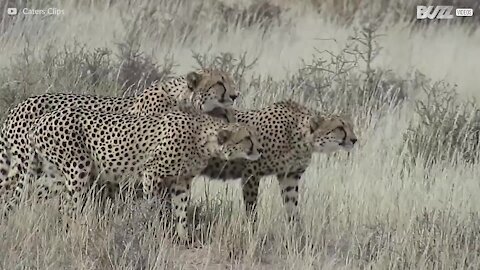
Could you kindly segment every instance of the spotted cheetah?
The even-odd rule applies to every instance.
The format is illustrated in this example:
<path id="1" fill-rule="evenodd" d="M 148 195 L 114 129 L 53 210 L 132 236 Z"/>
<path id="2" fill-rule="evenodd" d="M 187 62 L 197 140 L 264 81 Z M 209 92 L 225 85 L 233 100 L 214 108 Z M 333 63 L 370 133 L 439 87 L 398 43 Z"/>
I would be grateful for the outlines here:
<path id="1" fill-rule="evenodd" d="M 79 107 L 89 110 L 116 113 L 132 113 L 142 115 L 152 115 L 168 111 L 172 104 L 172 99 L 166 99 L 166 93 L 176 101 L 194 105 L 205 112 L 213 110 L 217 107 L 231 107 L 238 95 L 231 77 L 228 73 L 214 69 L 206 69 L 189 73 L 185 76 L 170 79 L 161 84 L 154 83 L 137 97 L 107 97 L 72 94 L 46 94 L 29 98 L 11 109 L 4 124 L 2 131 L 4 140 L 0 146 L 0 195 L 11 188 L 17 180 L 20 174 L 25 171 L 25 165 L 27 154 L 27 133 L 34 121 L 46 113 L 65 107 Z"/>
<path id="2" fill-rule="evenodd" d="M 242 160 L 224 161 L 217 159 L 212 159 L 201 175 L 216 179 L 242 179 L 244 201 L 248 214 L 253 212 L 257 198 L 260 178 L 266 176 L 273 175 L 277 176 L 281 189 L 282 196 L 289 219 L 293 219 L 297 216 L 298 192 L 299 180 L 310 163 L 313 152 L 320 152 L 329 153 L 340 149 L 351 150 L 357 142 L 357 138 L 353 130 L 353 124 L 347 119 L 336 115 L 324 116 L 295 102 L 287 100 L 275 103 L 262 109 L 246 111 L 232 110 L 235 117 L 239 123 L 246 124 L 257 129 L 259 133 L 259 141 L 264 150 L 261 157 L 255 161 Z"/>
<path id="3" fill-rule="evenodd" d="M 203 113 L 193 113 L 189 110 L 174 110 L 167 113 L 153 116 L 139 116 L 128 114 L 115 114 L 86 110 L 82 108 L 66 108 L 46 114 L 37 120 L 29 134 L 30 154 L 27 164 L 29 177 L 22 177 L 17 186 L 16 194 L 18 202 L 27 183 L 38 178 L 38 168 L 45 170 L 51 169 L 53 164 L 56 169 L 53 174 L 61 173 L 64 177 L 70 211 L 74 211 L 85 195 L 92 178 L 118 183 L 126 180 L 125 176 L 143 176 L 143 189 L 145 198 L 150 199 L 156 195 L 160 195 L 161 188 L 171 186 L 172 202 L 177 223 L 176 232 L 183 241 L 187 238 L 186 221 L 186 206 L 192 179 L 206 167 L 209 159 L 216 158 L 223 160 L 258 160 L 262 151 L 254 130 L 243 124 L 226 122 Z"/>

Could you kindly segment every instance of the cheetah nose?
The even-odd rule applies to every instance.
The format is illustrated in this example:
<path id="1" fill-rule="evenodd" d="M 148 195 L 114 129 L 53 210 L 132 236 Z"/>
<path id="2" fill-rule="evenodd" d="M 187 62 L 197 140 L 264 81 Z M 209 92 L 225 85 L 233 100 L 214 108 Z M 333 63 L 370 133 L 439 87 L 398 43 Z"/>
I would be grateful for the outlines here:
<path id="1" fill-rule="evenodd" d="M 235 99 L 239 96 L 236 94 L 232 94 L 234 95 L 230 95 L 230 98 L 233 100 L 231 101 L 235 101 Z"/>
<path id="2" fill-rule="evenodd" d="M 354 138 L 352 139 L 351 140 L 352 144 L 354 144 L 358 141 L 356 140 L 358 139 Z"/>

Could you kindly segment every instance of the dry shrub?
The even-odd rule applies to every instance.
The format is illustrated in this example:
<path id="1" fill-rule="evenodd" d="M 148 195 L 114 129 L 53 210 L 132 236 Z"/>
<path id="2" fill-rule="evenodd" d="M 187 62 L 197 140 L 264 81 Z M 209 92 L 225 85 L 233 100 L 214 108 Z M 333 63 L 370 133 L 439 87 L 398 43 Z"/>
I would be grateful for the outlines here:
<path id="1" fill-rule="evenodd" d="M 270 31 L 272 27 L 278 26 L 281 22 L 281 15 L 283 11 L 279 6 L 272 4 L 268 1 L 258 1 L 251 4 L 247 8 L 242 8 L 237 5 L 229 6 L 220 1 L 218 4 L 218 9 L 223 19 L 223 23 L 220 25 L 225 29 L 230 26 L 241 28 L 250 28 L 254 27 L 261 30 L 264 35 Z"/>
<path id="2" fill-rule="evenodd" d="M 23 52 L 12 57 L 11 65 L 3 70 L 0 80 L 0 100 L 1 106 L 0 115 L 4 114 L 9 107 L 15 105 L 29 96 L 42 94 L 46 92 L 87 94 L 110 95 L 114 96 L 123 95 L 129 90 L 135 93 L 149 85 L 154 81 L 160 81 L 166 78 L 171 72 L 173 65 L 173 59 L 165 59 L 164 63 L 160 66 L 156 64 L 152 57 L 145 55 L 135 44 L 124 42 L 118 44 L 119 53 L 115 55 L 109 48 L 97 48 L 89 49 L 85 44 L 75 43 L 70 46 L 65 46 L 61 49 L 51 44 L 44 50 L 37 52 L 27 45 Z"/>
<path id="3" fill-rule="evenodd" d="M 292 90 L 290 96 L 300 96 L 303 103 L 313 103 L 329 111 L 335 111 L 340 110 L 346 112 L 359 114 L 359 112 L 368 114 L 379 113 L 385 114 L 387 110 L 400 105 L 403 101 L 407 99 L 410 91 L 414 91 L 417 86 L 416 79 L 416 74 L 398 75 L 389 70 L 374 67 L 374 61 L 381 52 L 381 48 L 378 44 L 378 38 L 382 35 L 377 33 L 377 25 L 369 24 L 356 31 L 353 35 L 349 37 L 349 41 L 339 53 L 319 49 L 317 53 L 309 63 L 304 63 L 304 67 L 299 70 L 297 74 L 293 74 L 289 80 L 288 87 Z"/>
<path id="4" fill-rule="evenodd" d="M 445 161 L 456 163 L 458 158 L 464 161 L 471 162 L 476 162 L 478 159 L 478 153 L 480 145 L 480 111 L 475 101 L 463 101 L 458 98 L 455 88 L 444 82 L 425 83 L 423 90 L 427 97 L 416 101 L 415 110 L 419 118 L 419 123 L 412 123 L 410 128 L 404 136 L 412 161 L 423 160 L 427 167 L 441 161 Z"/>
<path id="5" fill-rule="evenodd" d="M 113 93 L 116 91 L 115 74 L 112 62 L 110 49 L 102 48 L 98 48 L 90 50 L 84 45 L 77 43 L 71 46 L 65 46 L 59 49 L 52 44 L 40 52 L 34 51 L 28 43 L 23 52 L 12 57 L 11 64 L 9 67 L 4 69 L 0 84 L 0 91 L 2 99 L 7 107 L 16 104 L 29 96 L 41 94 L 46 92 L 83 93 Z"/>
<path id="6" fill-rule="evenodd" d="M 118 77 L 117 81 L 125 91 L 133 90 L 132 92 L 136 93 L 142 90 L 156 81 L 159 82 L 165 79 L 170 75 L 173 64 L 173 59 L 165 59 L 162 67 L 157 66 L 152 57 L 148 56 L 141 52 L 139 46 L 135 44 L 125 42 L 118 44 L 119 52 L 117 56 L 118 60 Z"/>

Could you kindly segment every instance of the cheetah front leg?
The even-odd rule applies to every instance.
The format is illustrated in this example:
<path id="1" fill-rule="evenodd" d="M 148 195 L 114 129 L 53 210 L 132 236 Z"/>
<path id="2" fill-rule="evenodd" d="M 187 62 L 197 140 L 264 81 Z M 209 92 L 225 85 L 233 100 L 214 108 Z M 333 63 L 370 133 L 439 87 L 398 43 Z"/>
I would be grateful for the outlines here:
<path id="1" fill-rule="evenodd" d="M 60 194 L 64 195 L 65 189 L 65 184 L 66 180 L 64 178 L 63 174 L 59 171 L 55 165 L 43 159 L 42 164 L 42 172 L 41 176 L 42 180 L 35 184 L 36 196 L 37 201 L 46 201 L 55 197 Z"/>
<path id="2" fill-rule="evenodd" d="M 300 180 L 304 172 L 303 170 L 295 172 L 284 174 L 277 175 L 281 191 L 281 193 L 284 204 L 289 222 L 291 222 L 297 219 L 299 214 L 298 207 L 298 192 L 299 188 L 298 188 Z"/>
<path id="3" fill-rule="evenodd" d="M 79 158 L 76 160 L 71 162 L 69 167 L 64 168 L 63 172 L 66 177 L 66 184 L 65 182 L 67 205 L 67 214 L 72 217 L 74 217 L 78 210 L 81 209 L 85 201 L 88 192 L 90 181 L 92 165 L 91 161 L 86 153 L 82 151 L 79 156 L 83 154 L 85 158 Z"/>
<path id="4" fill-rule="evenodd" d="M 190 196 L 190 191 L 191 183 L 193 178 L 189 178 L 185 179 L 179 179 L 173 183 L 171 187 L 172 205 L 176 222 L 176 233 L 181 242 L 187 243 L 189 239 L 187 225 L 187 207 L 189 202 Z"/>
<path id="5" fill-rule="evenodd" d="M 253 175 L 249 175 L 251 176 L 246 176 L 242 178 L 243 182 L 243 186 L 242 189 L 244 201 L 245 206 L 247 215 L 255 220 L 256 220 L 256 211 L 259 189 L 260 181 L 260 177 Z"/>
<path id="6" fill-rule="evenodd" d="M 172 207 L 171 195 L 170 188 L 169 184 L 162 180 L 159 175 L 147 170 L 143 175 L 142 183 L 143 197 L 145 201 L 147 201 L 151 210 L 155 208 L 155 210 L 159 212 L 161 216 L 165 217 L 169 217 L 171 213 Z M 156 204 L 156 201 L 160 203 L 160 205 Z"/>
<path id="7" fill-rule="evenodd" d="M 143 196 L 144 200 L 148 201 L 151 204 L 153 200 L 158 199 L 168 208 L 171 198 L 170 190 L 168 182 L 160 179 L 161 178 L 159 174 L 154 173 L 154 171 L 146 170 L 143 175 L 142 184 Z"/>

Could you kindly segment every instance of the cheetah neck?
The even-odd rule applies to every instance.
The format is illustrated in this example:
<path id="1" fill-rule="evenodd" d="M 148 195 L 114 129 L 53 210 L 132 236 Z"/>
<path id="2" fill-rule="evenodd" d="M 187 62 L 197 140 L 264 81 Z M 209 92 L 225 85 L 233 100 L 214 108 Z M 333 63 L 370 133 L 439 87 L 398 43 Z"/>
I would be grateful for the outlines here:
<path id="1" fill-rule="evenodd" d="M 313 141 L 312 135 L 308 135 L 310 134 L 302 128 L 298 128 L 292 135 L 292 142 L 294 142 L 291 149 L 292 149 L 292 153 L 295 158 L 300 159 L 309 159 L 312 155 L 314 151 L 313 143 L 312 145 L 311 141 Z M 300 125 L 304 127 L 305 124 Z M 306 122 L 308 121 L 303 120 Z"/>
<path id="2" fill-rule="evenodd" d="M 314 152 L 313 146 L 309 145 L 311 144 L 303 143 L 295 143 L 292 149 L 292 153 L 295 158 L 300 160 L 307 159 L 311 158 Z"/>
<path id="3" fill-rule="evenodd" d="M 170 81 L 170 83 L 174 85 L 168 85 L 169 81 L 165 83 L 167 87 L 164 87 L 166 92 L 172 97 L 181 102 L 187 102 L 191 101 L 192 97 L 192 93 L 188 88 L 185 76 L 180 76 L 182 77 L 175 78 Z"/>
<path id="4" fill-rule="evenodd" d="M 178 101 L 183 102 L 193 102 L 194 96 L 194 92 L 189 89 L 187 84 L 186 75 L 182 75 L 182 76 L 177 77 L 169 80 L 164 83 L 165 88 L 164 86 L 166 92 L 167 92 L 174 98 Z M 201 69 L 194 71 L 201 75 L 205 74 L 205 71 Z M 193 105 L 197 105 L 199 104 L 195 104 Z"/>

